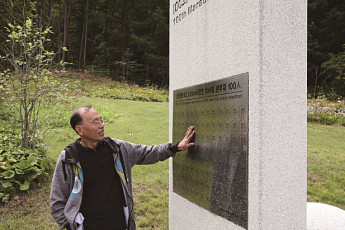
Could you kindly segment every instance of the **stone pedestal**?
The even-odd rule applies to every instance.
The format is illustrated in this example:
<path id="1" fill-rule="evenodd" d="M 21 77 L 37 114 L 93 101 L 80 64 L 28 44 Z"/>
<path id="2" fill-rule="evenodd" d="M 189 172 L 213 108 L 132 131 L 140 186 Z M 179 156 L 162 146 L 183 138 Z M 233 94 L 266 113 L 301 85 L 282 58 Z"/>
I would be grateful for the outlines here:
<path id="1" fill-rule="evenodd" d="M 307 205 L 307 230 L 340 230 L 345 229 L 345 210 L 329 205 L 326 204 L 309 202 Z"/>

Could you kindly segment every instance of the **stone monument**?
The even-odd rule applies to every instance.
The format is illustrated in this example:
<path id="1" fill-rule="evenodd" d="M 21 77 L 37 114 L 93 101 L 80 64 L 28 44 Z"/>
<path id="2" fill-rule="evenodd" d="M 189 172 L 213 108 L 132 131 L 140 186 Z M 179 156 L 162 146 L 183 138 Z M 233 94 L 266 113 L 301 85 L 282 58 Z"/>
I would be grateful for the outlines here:
<path id="1" fill-rule="evenodd" d="M 292 0 L 260 1 L 246 0 L 170 0 L 170 141 L 178 140 L 184 135 L 183 130 L 190 125 L 195 125 L 197 146 L 185 152 L 178 153 L 176 157 L 170 160 L 169 230 L 198 229 L 243 229 L 258 230 L 307 229 L 307 209 L 306 203 L 307 185 L 307 146 L 306 93 L 307 1 Z"/>

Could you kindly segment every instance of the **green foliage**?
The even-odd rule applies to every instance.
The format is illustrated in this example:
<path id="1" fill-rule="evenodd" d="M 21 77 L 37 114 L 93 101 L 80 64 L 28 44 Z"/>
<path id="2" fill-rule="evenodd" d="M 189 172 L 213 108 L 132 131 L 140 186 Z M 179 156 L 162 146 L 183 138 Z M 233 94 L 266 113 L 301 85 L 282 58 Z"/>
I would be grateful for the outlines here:
<path id="1" fill-rule="evenodd" d="M 345 1 L 317 0 L 310 0 L 308 3 L 308 92 L 311 97 L 316 98 L 319 96 L 326 96 L 327 99 L 334 100 L 345 97 L 344 76 L 344 51 L 342 46 L 344 45 L 345 29 L 344 25 L 345 17 Z"/>
<path id="2" fill-rule="evenodd" d="M 169 55 L 169 22 L 168 18 L 169 14 L 168 9 L 169 2 L 165 0 L 163 1 L 147 0 L 149 1 L 141 1 L 136 3 L 133 7 L 133 14 L 131 18 L 130 25 L 133 32 L 130 35 L 130 47 L 135 55 L 137 62 L 145 66 L 140 76 L 140 78 L 146 81 L 150 81 L 162 86 L 168 85 L 169 63 L 168 57 Z"/>
<path id="3" fill-rule="evenodd" d="M 109 69 L 112 76 L 142 85 L 146 85 L 148 83 L 164 87 L 168 86 L 168 77 L 169 69 L 168 65 L 169 45 L 169 1 L 165 0 L 156 1 L 156 0 L 137 1 L 119 0 L 108 1 L 104 0 L 98 0 L 96 1 L 89 1 L 86 61 L 86 65 L 93 65 L 100 69 Z M 65 60 L 70 63 L 72 67 L 77 67 L 79 62 L 83 25 L 85 1 L 71 1 L 54 1 L 53 7 L 49 8 L 50 1 L 37 1 L 39 11 L 36 15 L 43 25 L 49 24 L 49 13 L 52 12 L 51 17 L 51 24 L 54 34 L 61 35 L 52 37 L 51 48 L 59 49 L 58 45 L 63 44 L 63 36 L 65 32 L 68 39 L 67 47 L 69 51 Z M 65 5 L 68 9 L 70 2 L 72 3 L 70 11 L 65 12 Z M 66 31 L 63 30 L 65 26 L 69 29 Z M 5 15 L 10 13 L 4 12 Z M 62 24 L 66 22 L 64 26 Z"/>
<path id="4" fill-rule="evenodd" d="M 327 100 L 320 100 L 316 101 L 312 100 L 308 100 L 308 110 L 307 117 L 308 121 L 318 122 L 322 124 L 328 124 L 326 125 L 335 124 L 345 126 L 345 107 L 344 102 L 338 102 L 338 103 L 326 101 Z"/>
<path id="5" fill-rule="evenodd" d="M 108 95 L 107 98 L 120 99 L 130 100 L 139 101 L 140 101 L 163 102 L 168 100 L 168 95 L 163 91 L 155 90 L 154 88 L 150 87 L 144 87 L 142 88 L 137 86 L 133 86 L 135 87 L 127 88 L 128 89 L 122 88 L 110 90 Z M 101 97 L 105 97 L 103 96 L 101 95 Z M 93 95 L 96 96 L 98 95 Z"/>
<path id="6" fill-rule="evenodd" d="M 156 87 L 147 85 L 146 87 L 141 87 L 137 85 L 130 85 L 125 83 L 121 83 L 110 79 L 105 77 L 97 77 L 94 75 L 90 75 L 89 79 L 85 79 L 73 78 L 74 73 L 67 71 L 67 77 L 63 78 L 60 78 L 60 82 L 66 82 L 63 84 L 69 85 L 69 95 L 76 96 L 80 96 L 95 97 L 115 99 L 130 100 L 140 101 L 163 102 L 168 102 L 168 90 L 164 89 L 159 89 Z"/>
<path id="7" fill-rule="evenodd" d="M 342 99 L 345 97 L 345 51 L 343 51 L 336 55 L 332 54 L 331 56 L 330 54 L 330 59 L 322 64 L 323 72 L 321 73 L 328 77 L 326 77 L 325 82 L 327 82 L 327 84 L 324 88 L 326 89 L 325 92 L 326 97 L 331 100 L 335 100 Z M 345 48 L 345 44 L 343 47 Z"/>
<path id="8" fill-rule="evenodd" d="M 53 166 L 53 161 L 46 157 L 42 148 L 22 148 L 17 146 L 21 141 L 19 137 L 9 132 L 6 123 L 2 121 L 0 128 L 0 198 L 0 202 L 7 202 L 16 194 L 18 190 L 25 191 L 30 188 L 30 183 L 35 180 L 38 176 L 50 173 Z"/>
<path id="9" fill-rule="evenodd" d="M 169 50 L 169 1 L 163 0 L 130 1 L 126 0 L 99 0 L 90 2 L 88 16 L 87 50 L 87 65 L 94 65 L 100 68 L 109 69 L 112 76 L 132 81 L 145 86 L 148 82 L 163 87 L 168 86 L 168 78 L 169 68 L 168 64 Z M 342 55 L 345 35 L 345 1 L 323 0 L 308 0 L 308 91 L 310 97 L 316 98 L 321 95 L 325 95 L 331 99 L 340 97 L 344 97 L 345 90 L 338 89 L 340 79 L 333 81 L 338 76 L 327 70 L 328 62 L 336 63 L 335 57 Z M 66 22 L 68 42 L 67 47 L 69 51 L 66 60 L 76 67 L 78 62 L 80 47 L 85 5 L 84 1 L 27 1 L 14 0 L 10 1 L 2 1 L 0 6 L 0 25 L 6 25 L 10 22 L 14 25 L 19 21 L 30 17 L 44 25 L 52 26 L 53 33 L 60 36 L 52 36 L 51 47 L 56 50 L 63 42 L 64 29 L 63 22 Z M 0 44 L 5 43 L 5 31 L 0 29 Z M 71 2 L 71 9 L 65 13 L 64 6 L 68 7 Z M 37 5 L 39 11 L 32 11 L 33 4 Z M 331 94 L 332 89 L 336 91 L 336 95 Z M 0 55 L 6 55 L 0 49 Z M 128 60 L 128 51 L 130 51 L 130 57 Z"/>

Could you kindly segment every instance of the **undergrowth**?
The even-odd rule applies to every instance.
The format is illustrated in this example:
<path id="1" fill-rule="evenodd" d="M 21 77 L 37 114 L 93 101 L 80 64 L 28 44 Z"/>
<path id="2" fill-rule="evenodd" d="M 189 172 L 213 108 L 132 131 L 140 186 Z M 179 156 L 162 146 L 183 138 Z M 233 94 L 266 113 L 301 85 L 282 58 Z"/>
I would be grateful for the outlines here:
<path id="1" fill-rule="evenodd" d="M 74 71 L 67 71 L 60 79 L 62 82 L 67 83 L 70 87 L 69 86 L 70 93 L 74 96 L 98 97 L 103 98 L 113 99 L 132 100 L 136 101 L 159 102 L 168 102 L 168 89 L 161 89 L 155 86 L 149 85 L 145 86 L 145 87 L 134 84 L 130 84 L 125 82 L 113 81 L 110 77 L 104 76 L 100 76 L 96 74 L 88 73 L 82 73 Z"/>
<path id="2" fill-rule="evenodd" d="M 336 102 L 332 102 L 325 100 L 309 100 L 308 102 L 307 113 L 307 117 L 308 121 L 315 122 L 317 122 L 321 124 L 331 125 L 333 124 L 345 126 L 345 105 L 343 101 Z"/>

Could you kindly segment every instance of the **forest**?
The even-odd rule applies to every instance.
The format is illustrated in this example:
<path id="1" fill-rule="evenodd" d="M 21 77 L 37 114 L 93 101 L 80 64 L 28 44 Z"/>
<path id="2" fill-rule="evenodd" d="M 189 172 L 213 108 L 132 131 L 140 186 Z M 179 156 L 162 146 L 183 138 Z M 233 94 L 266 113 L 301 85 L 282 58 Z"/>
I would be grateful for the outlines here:
<path id="1" fill-rule="evenodd" d="M 5 27 L 10 23 L 14 25 L 21 25 L 28 17 L 33 19 L 37 27 L 44 29 L 50 27 L 53 33 L 49 35 L 51 41 L 46 49 L 58 51 L 60 47 L 67 47 L 56 56 L 57 62 L 67 62 L 69 67 L 86 70 L 92 66 L 99 69 L 108 69 L 111 76 L 121 76 L 119 80 L 135 82 L 139 84 L 151 84 L 163 87 L 168 86 L 169 27 L 168 17 L 169 13 L 169 0 L 147 0 L 143 1 L 127 0 L 54 0 L 40 1 L 18 0 L 0 0 L 0 26 L 1 31 L 0 39 L 2 44 L 7 37 Z M 4 55 L 4 50 L 0 48 L 0 54 Z"/>
<path id="2" fill-rule="evenodd" d="M 339 0 L 308 0 L 308 49 L 307 53 L 308 57 L 308 98 L 314 98 L 323 97 L 332 100 L 344 99 L 345 93 L 345 1 Z"/>
<path id="3" fill-rule="evenodd" d="M 49 0 L 45 1 L 15 0 L 0 0 L 0 35 L 1 45 L 7 38 L 7 33 L 5 27 L 10 23 L 14 25 L 22 25 L 27 18 L 32 18 L 36 26 L 42 30 L 50 26 L 53 33 L 49 34 L 51 41 L 47 45 L 48 50 L 60 51 L 56 57 L 57 62 L 61 61 L 69 63 L 65 66 L 81 70 L 87 70 L 91 68 L 108 70 L 109 75 L 116 79 L 143 85 L 152 85 L 167 88 L 169 83 L 169 0 L 147 0 L 143 1 L 129 0 Z M 321 97 L 333 100 L 344 99 L 345 92 L 345 1 L 339 0 L 308 0 L 308 98 L 315 98 Z M 2 61 L 0 66 L 3 70 L 9 64 Z M 5 50 L 0 48 L 0 55 L 4 55 Z"/>

